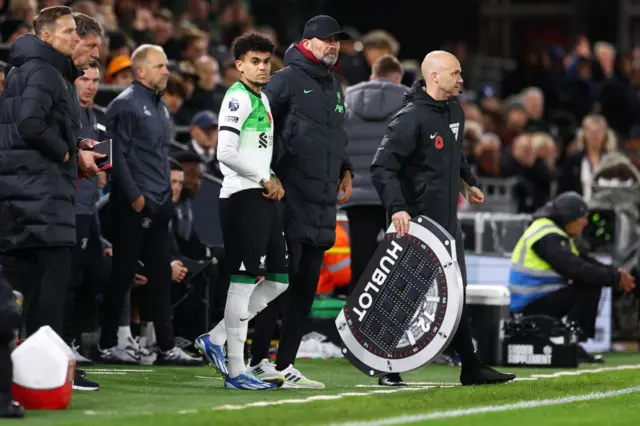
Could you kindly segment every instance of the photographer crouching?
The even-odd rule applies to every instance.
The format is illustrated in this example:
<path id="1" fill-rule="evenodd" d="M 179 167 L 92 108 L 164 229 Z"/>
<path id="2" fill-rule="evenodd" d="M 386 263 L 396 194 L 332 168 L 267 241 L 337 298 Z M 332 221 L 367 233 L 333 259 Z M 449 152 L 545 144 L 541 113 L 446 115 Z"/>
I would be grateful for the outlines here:
<path id="1" fill-rule="evenodd" d="M 534 221 L 524 233 L 514 248 L 509 279 L 511 295 L 511 311 L 525 315 L 545 315 L 560 319 L 566 316 L 578 325 L 584 334 L 582 340 L 595 337 L 595 324 L 602 287 L 612 287 L 617 286 L 620 291 L 631 292 L 635 287 L 635 279 L 628 271 L 603 264 L 580 250 L 575 242 L 587 225 L 588 208 L 584 199 L 576 192 L 565 192 L 552 200 L 534 214 Z M 582 362 L 594 362 L 598 360 L 581 349 L 579 355 Z"/>

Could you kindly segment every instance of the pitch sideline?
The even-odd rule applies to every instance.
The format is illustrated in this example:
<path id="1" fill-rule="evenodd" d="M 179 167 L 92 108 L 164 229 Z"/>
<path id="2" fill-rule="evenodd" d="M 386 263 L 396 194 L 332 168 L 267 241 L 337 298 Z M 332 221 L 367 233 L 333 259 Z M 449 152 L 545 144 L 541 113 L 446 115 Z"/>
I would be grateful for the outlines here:
<path id="1" fill-rule="evenodd" d="M 640 386 L 639 386 L 604 392 L 600 392 L 549 399 L 522 401 L 516 403 L 500 405 L 474 407 L 466 409 L 459 409 L 443 411 L 437 411 L 429 413 L 407 416 L 402 416 L 370 421 L 342 423 L 333 423 L 329 426 L 390 426 L 421 422 L 432 420 L 461 417 L 484 413 L 492 413 L 534 408 L 557 405 L 569 404 L 579 402 L 603 399 L 634 393 L 640 392 Z"/>

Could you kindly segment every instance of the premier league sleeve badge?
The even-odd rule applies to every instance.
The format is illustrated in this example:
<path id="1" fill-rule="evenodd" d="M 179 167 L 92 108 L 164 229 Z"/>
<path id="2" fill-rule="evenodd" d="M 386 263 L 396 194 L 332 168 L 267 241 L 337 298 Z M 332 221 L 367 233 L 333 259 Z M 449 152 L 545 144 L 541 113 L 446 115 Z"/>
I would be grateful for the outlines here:
<path id="1" fill-rule="evenodd" d="M 360 370 L 369 376 L 404 372 L 416 369 L 430 362 L 443 352 L 452 340 L 459 324 L 464 302 L 464 292 L 461 274 L 456 255 L 455 240 L 444 228 L 425 216 L 412 218 L 408 234 L 401 238 L 397 237 L 394 226 L 390 226 L 354 290 L 336 320 L 336 325 L 343 343 L 342 354 Z"/>

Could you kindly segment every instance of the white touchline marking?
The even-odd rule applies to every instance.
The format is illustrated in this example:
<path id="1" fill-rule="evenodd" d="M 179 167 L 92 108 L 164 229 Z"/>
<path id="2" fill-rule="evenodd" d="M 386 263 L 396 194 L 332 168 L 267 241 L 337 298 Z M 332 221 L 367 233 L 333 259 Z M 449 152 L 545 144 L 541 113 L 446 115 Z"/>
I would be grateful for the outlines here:
<path id="1" fill-rule="evenodd" d="M 589 369 L 569 371 L 562 371 L 553 373 L 545 374 L 534 374 L 529 378 L 538 379 L 555 378 L 565 376 L 575 376 L 587 374 L 593 374 L 605 372 L 628 370 L 633 370 L 640 369 L 640 364 L 636 364 L 634 365 L 624 365 L 613 367 L 605 367 L 593 369 Z"/>
<path id="2" fill-rule="evenodd" d="M 374 390 L 363 392 L 346 392 L 334 395 L 317 395 L 301 399 L 287 399 L 272 401 L 262 401 L 241 405 L 226 405 L 210 408 L 179 410 L 177 414 L 193 414 L 206 411 L 217 410 L 242 410 L 255 407 L 262 407 L 289 404 L 300 404 L 318 401 L 340 399 L 346 397 L 357 397 L 411 391 L 421 391 L 436 388 L 453 388 L 461 385 L 456 383 L 419 382 L 411 383 L 406 387 Z M 594 374 L 606 372 L 640 369 L 640 364 L 633 365 L 622 365 L 614 367 L 606 367 L 591 369 L 568 371 L 560 371 L 555 373 L 534 375 L 530 377 L 516 378 L 515 381 L 534 381 L 567 376 L 575 376 L 585 374 Z M 84 414 L 105 416 L 110 415 L 121 415 L 122 412 L 86 410 Z M 117 372 L 151 372 L 155 370 L 111 370 L 91 369 L 86 372 L 112 371 Z M 384 388 L 376 385 L 356 385 L 357 388 Z M 543 401 L 557 401 L 555 400 L 540 400 L 538 401 L 526 401 L 517 404 L 539 403 Z M 640 392 L 640 387 L 627 389 L 634 389 L 625 393 Z M 452 410 L 459 411 L 477 410 L 479 408 L 471 408 L 467 410 Z M 571 398 L 582 398 L 586 396 L 576 396 Z M 623 392 L 627 390 L 611 391 L 612 392 Z M 428 386 L 416 386 L 420 383 Z M 151 414 L 149 411 L 139 414 Z M 424 415 L 432 415 L 435 413 L 428 413 Z M 203 378 L 206 376 L 194 376 Z M 601 397 L 593 398 L 589 399 L 598 399 Z M 530 408 L 526 406 L 521 408 Z"/>
<path id="3" fill-rule="evenodd" d="M 84 369 L 87 373 L 110 372 L 114 372 L 133 373 L 154 372 L 154 370 L 148 369 Z"/>
<path id="4" fill-rule="evenodd" d="M 414 391 L 431 389 L 436 388 L 451 388 L 459 386 L 459 384 L 449 383 L 435 384 L 424 386 L 416 386 L 418 383 L 411 383 L 408 387 L 396 388 L 385 390 L 382 389 L 365 392 L 348 392 L 335 395 L 328 395 L 329 399 L 339 399 L 344 397 L 357 396 L 368 396 L 378 394 L 394 393 L 405 391 Z M 624 365 L 613 367 L 605 367 L 601 368 L 572 371 L 562 371 L 554 373 L 534 375 L 531 377 L 520 378 L 515 380 L 535 381 L 544 379 L 561 377 L 569 373 L 573 375 L 591 374 L 614 371 L 629 370 L 640 369 L 640 364 L 634 365 Z M 214 408 L 214 410 L 241 410 L 249 408 L 287 404 L 299 404 L 313 402 L 315 397 L 307 397 L 309 398 L 279 400 L 273 401 L 265 401 L 250 403 L 242 405 L 225 405 Z M 356 385 L 356 387 L 362 388 L 367 387 L 384 388 L 383 386 L 367 385 Z"/>
<path id="5" fill-rule="evenodd" d="M 565 404 L 616 397 L 617 396 L 640 392 L 640 386 L 621 389 L 604 392 L 600 392 L 549 399 L 522 401 L 518 403 L 499 405 L 475 407 L 466 409 L 460 409 L 434 412 L 408 416 L 404 416 L 370 421 L 331 424 L 331 426 L 388 426 L 402 424 L 422 422 L 430 420 L 461 417 L 466 416 L 483 413 L 500 412 Z"/>
<path id="6" fill-rule="evenodd" d="M 433 386 L 440 387 L 447 386 L 451 387 L 458 386 L 462 385 L 459 383 L 455 383 L 433 382 L 404 382 L 409 386 L 413 387 L 414 386 Z M 374 384 L 370 385 L 359 384 L 354 387 L 361 388 L 389 388 L 386 386 Z M 536 380 L 538 379 L 533 379 Z"/>
<path id="7" fill-rule="evenodd" d="M 125 372 L 107 371 L 91 371 L 90 373 L 93 375 L 126 375 L 129 373 Z"/>
<path id="8" fill-rule="evenodd" d="M 341 399 L 345 397 L 365 396 L 369 396 L 382 393 L 393 393 L 411 391 L 419 391 L 429 389 L 434 387 L 424 386 L 426 387 L 404 387 L 392 389 L 378 390 L 363 392 L 348 392 L 332 395 L 318 395 L 305 398 L 295 399 L 289 399 L 270 401 L 264 401 L 256 402 L 240 405 L 234 405 L 228 404 L 214 408 L 214 410 L 242 410 L 247 408 L 289 404 L 302 404 L 317 401 Z"/>

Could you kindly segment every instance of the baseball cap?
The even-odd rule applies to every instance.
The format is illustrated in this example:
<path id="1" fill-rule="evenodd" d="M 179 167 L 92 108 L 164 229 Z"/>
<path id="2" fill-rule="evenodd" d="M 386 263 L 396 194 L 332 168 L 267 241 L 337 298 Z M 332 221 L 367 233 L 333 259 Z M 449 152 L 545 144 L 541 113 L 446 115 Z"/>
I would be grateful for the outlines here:
<path id="1" fill-rule="evenodd" d="M 131 57 L 126 56 L 119 56 L 114 58 L 110 61 L 106 75 L 107 82 L 110 82 L 113 76 L 119 72 L 132 67 Z"/>
<path id="2" fill-rule="evenodd" d="M 191 121 L 191 125 L 199 127 L 204 130 L 207 130 L 218 126 L 218 118 L 216 114 L 211 111 L 206 110 L 198 112 L 194 115 Z"/>
<path id="3" fill-rule="evenodd" d="M 587 214 L 588 210 L 587 204 L 582 196 L 576 192 L 570 191 L 561 194 L 552 201 L 553 205 L 558 213 L 564 225 L 573 221 Z"/>
<path id="4" fill-rule="evenodd" d="M 304 39 L 311 39 L 315 38 L 322 39 L 326 39 L 332 37 L 336 37 L 342 40 L 347 40 L 351 38 L 345 31 L 341 30 L 337 21 L 329 15 L 319 15 L 310 19 L 305 25 L 302 37 Z"/>

